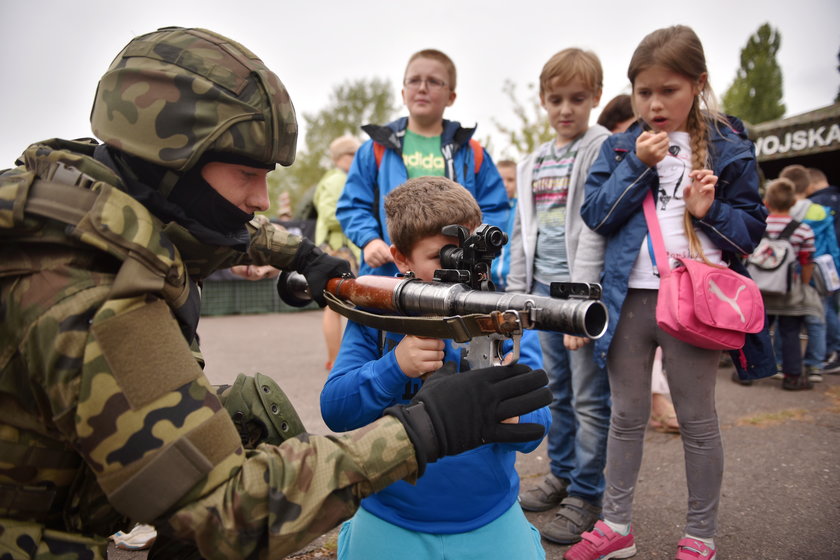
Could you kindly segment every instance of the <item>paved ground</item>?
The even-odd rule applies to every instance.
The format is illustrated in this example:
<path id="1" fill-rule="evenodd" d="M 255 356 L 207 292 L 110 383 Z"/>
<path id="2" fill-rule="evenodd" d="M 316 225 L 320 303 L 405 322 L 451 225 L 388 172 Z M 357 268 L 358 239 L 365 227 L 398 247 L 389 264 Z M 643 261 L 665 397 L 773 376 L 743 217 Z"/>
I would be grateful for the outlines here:
<path id="1" fill-rule="evenodd" d="M 717 540 L 720 560 L 838 560 L 840 551 L 840 376 L 830 376 L 813 391 L 794 393 L 782 391 L 778 381 L 763 380 L 748 388 L 731 382 L 728 369 L 719 370 L 717 402 L 724 439 L 726 465 Z M 207 364 L 207 374 L 213 383 L 231 382 L 238 372 L 260 372 L 274 376 L 295 404 L 309 432 L 330 434 L 320 417 L 317 399 L 324 379 L 325 347 L 320 333 L 320 311 L 202 318 L 199 330 Z M 636 558 L 662 560 L 673 558 L 674 548 L 682 534 L 686 497 L 681 438 L 649 431 L 635 503 L 634 524 L 639 552 Z M 548 470 L 544 444 L 535 452 L 519 458 L 517 465 L 524 489 L 536 484 Z M 300 558 L 335 558 L 329 544 L 334 531 L 292 557 Z M 559 560 L 566 548 L 544 542 L 547 560 Z M 551 512 L 527 515 L 537 527 L 554 517 Z M 146 554 L 115 552 L 108 557 L 141 560 Z"/>

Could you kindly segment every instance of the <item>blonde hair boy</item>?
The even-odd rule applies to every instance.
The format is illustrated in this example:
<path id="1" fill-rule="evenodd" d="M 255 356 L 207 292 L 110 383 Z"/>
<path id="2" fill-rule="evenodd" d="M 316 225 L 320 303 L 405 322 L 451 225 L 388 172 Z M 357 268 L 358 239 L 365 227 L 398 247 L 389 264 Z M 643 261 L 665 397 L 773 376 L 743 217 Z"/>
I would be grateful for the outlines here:
<path id="1" fill-rule="evenodd" d="M 540 97 L 542 98 L 551 87 L 552 82 L 556 81 L 562 84 L 567 84 L 578 78 L 589 91 L 600 96 L 603 86 L 603 70 L 599 59 L 595 53 L 578 48 L 569 48 L 558 52 L 549 59 L 545 64 L 540 75 Z"/>
<path id="2" fill-rule="evenodd" d="M 604 239 L 585 226 L 580 215 L 585 183 L 591 167 L 610 132 L 600 125 L 589 126 L 591 112 L 599 103 L 602 92 L 603 70 L 595 53 L 578 48 L 567 48 L 556 53 L 546 62 L 540 75 L 540 101 L 556 134 L 555 138 L 541 145 L 518 165 L 516 184 L 518 194 L 517 213 L 510 243 L 510 269 L 507 276 L 507 291 L 549 295 L 551 282 L 598 282 L 603 267 Z M 560 506 L 553 519 L 540 528 L 543 537 L 556 543 L 569 544 L 579 541 L 582 533 L 591 530 L 601 513 L 600 505 L 604 484 L 603 467 L 610 414 L 609 387 L 605 371 L 596 366 L 591 345 L 587 340 L 558 333 L 541 332 L 540 337 L 545 367 L 555 389 L 555 398 L 551 405 L 552 416 L 576 419 L 569 423 L 554 422 L 548 432 L 550 473 L 536 486 L 520 494 L 520 503 L 524 510 L 545 511 Z M 586 450 L 577 454 L 566 450 Z"/>

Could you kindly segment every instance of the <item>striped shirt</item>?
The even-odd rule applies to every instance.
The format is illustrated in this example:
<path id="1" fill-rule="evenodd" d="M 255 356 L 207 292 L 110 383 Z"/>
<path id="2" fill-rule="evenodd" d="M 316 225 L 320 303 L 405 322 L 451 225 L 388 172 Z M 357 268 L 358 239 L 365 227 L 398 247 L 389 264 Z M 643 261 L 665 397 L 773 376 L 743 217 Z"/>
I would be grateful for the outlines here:
<path id="1" fill-rule="evenodd" d="M 794 231 L 790 238 L 791 245 L 797 253 L 797 258 L 800 264 L 807 264 L 812 262 L 812 258 L 815 248 L 814 234 L 812 229 L 806 223 L 801 223 Z M 776 238 L 792 220 L 791 215 L 771 214 L 767 217 L 766 224 L 766 235 L 771 238 Z"/>
<path id="2" fill-rule="evenodd" d="M 531 188 L 538 226 L 538 230 L 534 264 L 534 278 L 541 283 L 548 284 L 554 281 L 569 281 L 570 275 L 566 245 L 566 207 L 572 168 L 580 142 L 580 138 L 558 149 L 554 140 L 547 142 L 541 146 L 534 164 Z"/>

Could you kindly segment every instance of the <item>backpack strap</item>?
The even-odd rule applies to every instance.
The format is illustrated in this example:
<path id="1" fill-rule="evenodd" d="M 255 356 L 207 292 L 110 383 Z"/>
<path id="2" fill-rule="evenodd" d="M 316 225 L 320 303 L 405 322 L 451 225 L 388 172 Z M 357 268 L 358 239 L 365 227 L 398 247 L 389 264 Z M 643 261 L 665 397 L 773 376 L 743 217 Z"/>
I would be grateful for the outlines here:
<path id="1" fill-rule="evenodd" d="M 475 165 L 474 172 L 477 176 L 483 163 L 484 157 L 484 151 L 481 145 L 478 141 L 474 139 L 470 139 L 469 144 L 473 151 Z"/>
<path id="2" fill-rule="evenodd" d="M 377 171 L 381 167 L 381 163 L 386 149 L 384 145 L 378 142 L 374 141 L 373 146 L 376 165 Z"/>
<path id="3" fill-rule="evenodd" d="M 776 239 L 790 240 L 790 239 L 795 231 L 801 224 L 801 222 L 794 219 L 792 219 L 779 234 Z"/>

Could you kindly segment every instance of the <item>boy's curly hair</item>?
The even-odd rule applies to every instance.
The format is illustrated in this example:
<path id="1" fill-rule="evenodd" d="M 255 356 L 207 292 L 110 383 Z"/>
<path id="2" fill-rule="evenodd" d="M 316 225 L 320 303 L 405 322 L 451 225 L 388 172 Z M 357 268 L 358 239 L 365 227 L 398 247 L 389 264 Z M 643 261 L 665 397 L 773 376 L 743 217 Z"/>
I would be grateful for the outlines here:
<path id="1" fill-rule="evenodd" d="M 417 241 L 440 234 L 442 227 L 453 224 L 462 225 L 472 230 L 482 223 L 482 213 L 472 194 L 459 184 L 444 177 L 425 176 L 408 180 L 387 195 L 384 202 L 388 231 L 391 241 L 398 250 L 405 255 L 409 255 Z"/>

